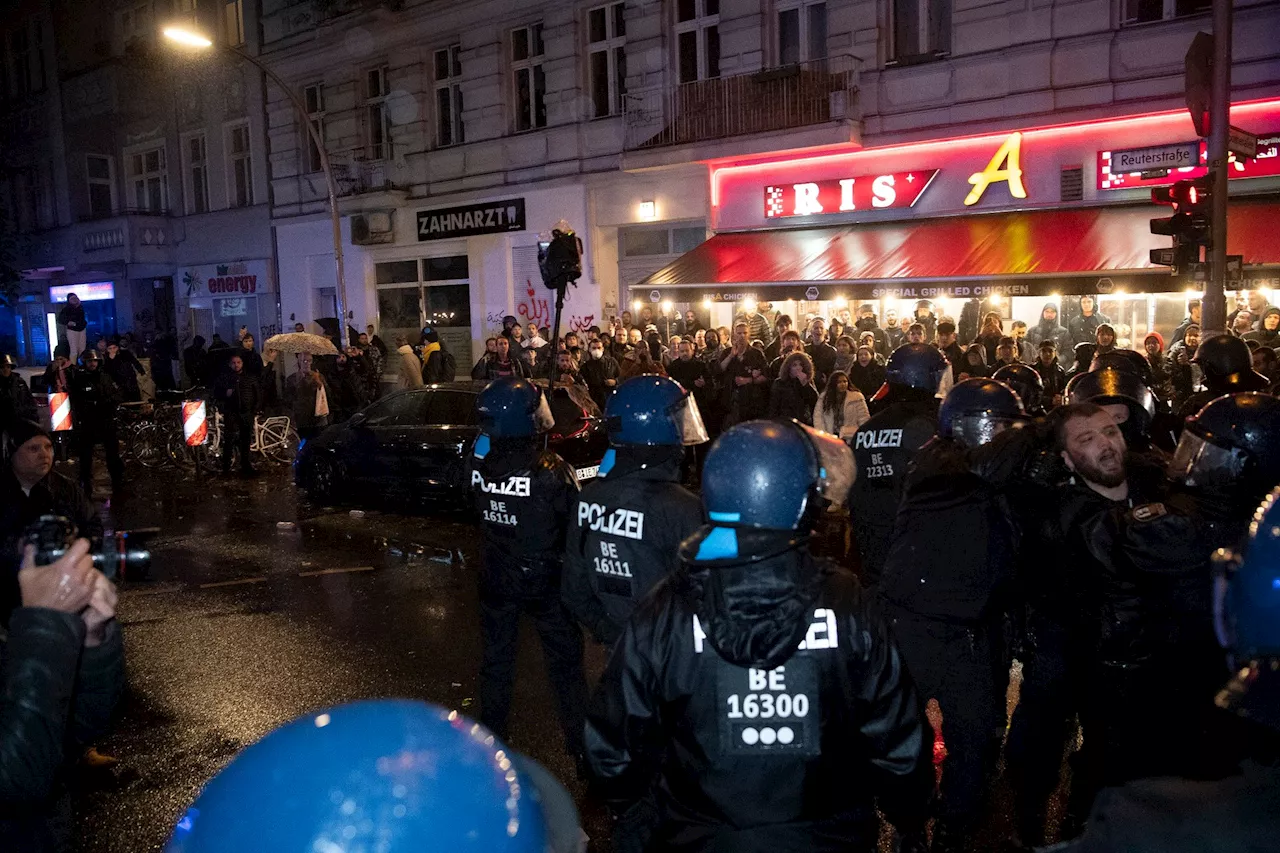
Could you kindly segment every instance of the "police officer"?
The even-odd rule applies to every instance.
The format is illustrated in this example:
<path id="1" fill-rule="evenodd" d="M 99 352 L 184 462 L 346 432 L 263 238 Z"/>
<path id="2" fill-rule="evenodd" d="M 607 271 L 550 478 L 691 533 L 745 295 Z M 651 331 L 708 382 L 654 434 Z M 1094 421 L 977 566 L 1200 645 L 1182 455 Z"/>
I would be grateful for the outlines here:
<path id="1" fill-rule="evenodd" d="M 587 693 L 583 672 L 582 633 L 560 600 L 561 563 L 566 528 L 578 491 L 574 470 L 556 453 L 543 449 L 538 436 L 554 423 L 543 391 L 524 378 L 508 377 L 492 381 L 476 398 L 481 431 L 473 448 L 469 479 L 482 524 L 482 571 L 480 577 L 480 602 L 484 647 L 480 678 L 481 722 L 500 737 L 506 737 L 521 613 L 530 615 L 541 639 L 568 753 L 582 755 L 582 725 Z"/>
<path id="2" fill-rule="evenodd" d="M 1034 417 L 1044 414 L 1044 384 L 1038 371 L 1029 365 L 1021 363 L 1013 363 L 1001 367 L 991 377 L 1008 385 L 1017 393 L 1027 414 Z"/>
<path id="3" fill-rule="evenodd" d="M 1157 414 L 1156 399 L 1149 387 L 1136 373 L 1110 366 L 1072 377 L 1067 387 L 1067 399 L 1073 403 L 1090 402 L 1100 406 L 1112 414 L 1124 434 L 1130 452 L 1151 453 L 1150 430 Z M 1157 453 L 1156 458 L 1165 459 Z"/>
<path id="4" fill-rule="evenodd" d="M 656 828 L 650 850 L 736 850 L 872 851 L 877 843 L 876 803 L 895 826 L 921 826 L 932 778 L 922 705 L 890 635 L 850 573 L 812 556 L 807 545 L 814 520 L 832 496 L 844 494 L 854 469 L 847 444 L 794 422 L 753 421 L 729 429 L 711 448 L 703 472 L 703 504 L 710 521 L 681 546 L 682 570 L 662 582 L 638 608 L 613 651 L 588 716 L 588 757 L 599 791 L 620 818 L 614 836 L 626 840 L 634 825 L 650 822 L 643 810 L 649 790 L 656 791 Z"/>
<path id="5" fill-rule="evenodd" d="M 83 369 L 72 374 L 70 397 L 72 411 L 73 433 L 78 449 L 81 482 L 86 492 L 91 494 L 93 458 L 95 446 L 102 444 L 114 491 L 122 486 L 124 464 L 120 457 L 115 418 L 120 396 L 117 386 L 100 368 L 99 355 L 95 349 L 87 349 L 82 356 Z"/>
<path id="6" fill-rule="evenodd" d="M 309 713 L 273 731 L 235 756 L 208 784 L 178 822 L 165 848 L 166 853 L 213 853 L 255 850 L 301 851 L 376 850 L 386 853 L 415 853 L 426 850 L 473 850 L 497 853 L 578 853 L 583 838 L 571 797 L 541 765 L 511 750 L 488 732 L 452 711 L 425 703 L 395 698 L 354 702 Z"/>
<path id="7" fill-rule="evenodd" d="M 987 378 L 970 378 L 954 385 L 940 407 L 937 437 L 918 452 L 908 474 L 878 592 L 922 697 L 937 699 L 945 721 L 943 731 L 948 753 L 942 776 L 939 820 L 934 829 L 933 851 L 962 850 L 977 820 L 984 790 L 995 769 L 1004 717 L 1005 683 L 997 673 L 1005 659 L 1002 618 L 1011 601 L 1017 541 L 1004 491 L 1024 456 L 1003 451 L 1004 442 L 993 444 L 995 437 L 1026 417 L 1017 395 L 1006 384 Z"/>
<path id="8" fill-rule="evenodd" d="M 887 365 L 885 384 L 877 394 L 879 410 L 856 431 L 852 442 L 857 475 L 848 499 L 851 523 L 860 565 L 859 577 L 865 587 L 873 587 L 879 580 L 910 460 L 937 430 L 938 389 L 949 368 L 946 358 L 937 348 L 924 344 L 908 344 L 895 349 Z"/>
<path id="9" fill-rule="evenodd" d="M 12 356 L 7 354 L 0 354 L 0 433 L 19 421 L 33 421 L 37 419 L 36 405 L 24 378 L 15 371 L 16 363 Z"/>
<path id="10" fill-rule="evenodd" d="M 670 378 L 645 375 L 626 380 L 607 401 L 604 418 L 612 445 L 602 461 L 598 478 L 584 489 L 570 518 L 564 565 L 563 597 L 570 610 L 601 644 L 613 645 L 638 601 L 660 580 L 678 567 L 678 545 L 703 522 L 699 498 L 678 483 L 685 446 L 708 441 L 696 401 L 684 388 Z"/>
<path id="11" fill-rule="evenodd" d="M 1264 391 L 1271 385 L 1270 380 L 1252 369 L 1252 355 L 1245 341 L 1230 334 L 1220 334 L 1204 339 L 1191 362 L 1202 369 L 1204 389 L 1189 396 L 1178 410 L 1179 417 L 1186 418 L 1194 415 L 1210 401 L 1224 394 L 1237 392 Z"/>

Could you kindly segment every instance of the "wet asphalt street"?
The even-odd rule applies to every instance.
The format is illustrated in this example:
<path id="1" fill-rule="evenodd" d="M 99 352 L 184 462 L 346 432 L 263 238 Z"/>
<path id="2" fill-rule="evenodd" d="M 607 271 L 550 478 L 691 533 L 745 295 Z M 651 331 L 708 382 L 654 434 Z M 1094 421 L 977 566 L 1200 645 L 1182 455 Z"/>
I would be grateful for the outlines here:
<path id="1" fill-rule="evenodd" d="M 112 773 L 99 773 L 78 798 L 81 850 L 98 853 L 134 853 L 161 848 L 173 824 L 204 783 L 240 749 L 291 718 L 336 703 L 371 697 L 416 697 L 475 714 L 480 645 L 474 572 L 479 538 L 475 527 L 448 509 L 408 517 L 378 510 L 354 519 L 346 508 L 313 508 L 300 499 L 284 468 L 269 469 L 257 480 L 194 479 L 170 470 L 151 472 L 130 465 L 128 492 L 105 503 L 103 516 L 118 529 L 161 528 L 149 541 L 155 559 L 149 580 L 125 580 L 118 605 L 126 644 L 128 687 L 115 729 L 98 748 L 122 761 Z M 564 752 L 536 636 L 530 629 L 522 638 L 509 738 L 511 745 L 545 764 L 582 803 L 584 790 Z M 599 810 L 586 807 L 582 814 L 588 833 L 600 838 L 607 820 Z M 604 650 L 588 647 L 588 678 L 594 681 L 603 667 Z M 101 481 L 96 496 L 101 504 L 109 497 Z M 278 522 L 293 522 L 295 530 L 279 530 Z"/>

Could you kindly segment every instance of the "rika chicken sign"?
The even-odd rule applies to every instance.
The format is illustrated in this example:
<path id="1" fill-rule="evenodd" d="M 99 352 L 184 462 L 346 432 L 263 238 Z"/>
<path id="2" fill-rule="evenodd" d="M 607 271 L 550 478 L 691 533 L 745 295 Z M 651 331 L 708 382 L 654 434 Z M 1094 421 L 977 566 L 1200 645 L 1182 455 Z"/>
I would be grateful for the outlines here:
<path id="1" fill-rule="evenodd" d="M 825 181 L 765 186 L 765 218 L 778 218 L 875 209 L 912 207 L 938 173 L 938 169 L 853 177 Z"/>

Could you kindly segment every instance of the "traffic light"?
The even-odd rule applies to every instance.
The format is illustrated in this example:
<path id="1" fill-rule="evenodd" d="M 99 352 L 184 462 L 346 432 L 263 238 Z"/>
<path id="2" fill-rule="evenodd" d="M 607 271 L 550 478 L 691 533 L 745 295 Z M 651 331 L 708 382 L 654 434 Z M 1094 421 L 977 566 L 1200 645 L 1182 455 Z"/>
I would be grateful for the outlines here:
<path id="1" fill-rule="evenodd" d="M 1174 238 L 1171 249 L 1155 249 L 1150 251 L 1150 259 L 1153 264 L 1171 266 L 1173 274 L 1187 274 L 1200 260 L 1200 247 L 1211 247 L 1211 210 L 1210 189 L 1213 179 L 1207 175 L 1198 179 L 1179 181 L 1170 186 L 1154 188 L 1151 193 L 1153 203 L 1174 206 L 1174 215 L 1150 220 L 1150 233 Z"/>

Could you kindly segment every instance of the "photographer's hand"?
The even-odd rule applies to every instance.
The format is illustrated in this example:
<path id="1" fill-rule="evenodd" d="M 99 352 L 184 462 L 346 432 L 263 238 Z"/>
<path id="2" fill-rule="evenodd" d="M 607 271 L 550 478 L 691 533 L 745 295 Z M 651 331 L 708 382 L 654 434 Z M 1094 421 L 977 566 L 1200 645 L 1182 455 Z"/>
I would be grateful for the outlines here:
<path id="1" fill-rule="evenodd" d="M 51 565 L 39 566 L 35 564 L 35 547 L 30 545 L 25 547 L 23 562 L 18 577 L 23 607 L 45 608 L 68 613 L 78 613 L 89 605 L 95 589 L 94 575 L 101 574 L 94 570 L 88 539 L 77 539 L 62 557 Z"/>
<path id="2" fill-rule="evenodd" d="M 86 626 L 85 648 L 92 648 L 101 644 L 105 637 L 106 625 L 115 618 L 118 597 L 115 585 L 100 572 L 95 570 L 93 592 L 88 607 L 80 614 Z"/>

